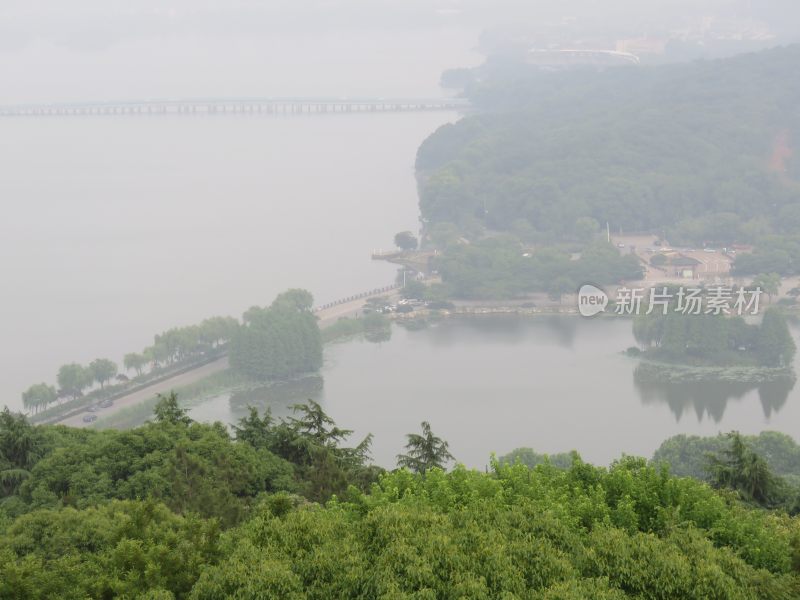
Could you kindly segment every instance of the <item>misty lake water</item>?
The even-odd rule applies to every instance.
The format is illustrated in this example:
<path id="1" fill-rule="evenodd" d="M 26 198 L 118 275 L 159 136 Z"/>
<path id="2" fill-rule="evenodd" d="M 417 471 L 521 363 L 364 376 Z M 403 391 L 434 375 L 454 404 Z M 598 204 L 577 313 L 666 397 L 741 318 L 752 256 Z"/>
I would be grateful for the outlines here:
<path id="1" fill-rule="evenodd" d="M 60 364 L 106 356 L 116 360 L 151 343 L 153 334 L 218 314 L 239 315 L 252 304 L 266 304 L 288 287 L 306 287 L 321 303 L 391 282 L 395 268 L 369 259 L 370 250 L 389 246 L 396 230 L 417 228 L 418 209 L 413 164 L 418 144 L 440 125 L 459 117 L 451 112 L 303 117 L 141 117 L 2 120 L 3 135 L 15 143 L 0 145 L 0 190 L 5 216 L 0 221 L 0 324 L 1 404 L 19 408 L 19 393 L 33 382 L 53 382 Z M 619 353 L 633 343 L 628 321 L 543 318 L 454 320 L 414 333 L 395 327 L 391 340 L 381 344 L 354 341 L 328 346 L 321 386 L 218 397 L 194 407 L 191 415 L 204 420 L 236 421 L 250 404 L 273 407 L 275 414 L 285 414 L 288 403 L 316 397 L 342 426 L 375 434 L 374 459 L 390 467 L 408 434 L 428 419 L 438 434 L 448 439 L 457 458 L 470 466 L 483 467 L 491 452 L 504 453 L 522 445 L 546 452 L 578 450 L 589 460 L 606 463 L 624 452 L 649 456 L 665 437 L 681 432 L 712 435 L 720 431 L 779 429 L 800 438 L 797 390 L 786 394 L 721 386 L 642 388 L 633 381 L 634 363 Z"/>
<path id="2" fill-rule="evenodd" d="M 664 439 L 679 433 L 711 435 L 732 430 L 755 434 L 767 429 L 783 431 L 800 439 L 800 401 L 797 388 L 791 391 L 730 385 L 640 385 L 633 380 L 636 362 L 620 353 L 634 343 L 628 319 L 586 319 L 570 316 L 543 316 L 534 318 L 484 317 L 448 320 L 422 331 L 411 332 L 396 326 L 389 341 L 378 344 L 355 340 L 328 346 L 320 390 L 306 384 L 300 389 L 257 390 L 242 394 L 224 395 L 205 401 L 192 409 L 193 418 L 231 423 L 246 414 L 247 406 L 270 407 L 275 415 L 287 415 L 286 405 L 310 397 L 319 400 L 340 426 L 353 429 L 357 436 L 374 433 L 373 457 L 381 466 L 392 466 L 408 432 L 418 431 L 421 420 L 428 420 L 436 433 L 449 441 L 455 457 L 469 466 L 480 468 L 487 464 L 491 452 L 503 454 L 523 445 L 548 454 L 576 449 L 589 461 L 606 464 L 625 453 L 649 457 Z"/>
<path id="3" fill-rule="evenodd" d="M 239 315 L 250 306 L 270 304 L 275 295 L 292 286 L 310 289 L 320 303 L 392 283 L 396 270 L 388 264 L 369 260 L 372 249 L 390 247 L 396 231 L 419 228 L 414 162 L 418 145 L 439 126 L 458 117 L 455 113 L 430 112 L 278 117 L 273 116 L 5 118 L 0 123 L 4 143 L 0 145 L 0 339 L 0 404 L 20 408 L 20 393 L 34 382 L 54 383 L 58 366 L 75 361 L 85 364 L 97 357 L 121 358 L 152 343 L 153 335 L 171 327 L 193 324 L 213 315 Z"/>

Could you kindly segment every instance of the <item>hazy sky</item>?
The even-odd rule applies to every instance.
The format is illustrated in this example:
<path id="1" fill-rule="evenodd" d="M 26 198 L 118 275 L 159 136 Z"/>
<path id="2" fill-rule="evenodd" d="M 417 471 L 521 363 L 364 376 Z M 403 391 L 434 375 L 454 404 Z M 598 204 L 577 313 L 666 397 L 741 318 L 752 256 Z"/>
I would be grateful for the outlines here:
<path id="1" fill-rule="evenodd" d="M 174 0 L 169 2 L 102 0 L 76 0 L 67 3 L 49 0 L 3 0 L 0 7 L 0 103 L 163 97 L 211 96 L 370 95 L 396 96 L 437 95 L 439 74 L 448 67 L 480 63 L 480 57 L 469 52 L 477 43 L 480 29 L 457 24 L 445 14 L 426 8 L 419 11 L 420 2 L 311 2 L 219 0 Z"/>
<path id="2" fill-rule="evenodd" d="M 468 51 L 476 47 L 482 30 L 505 27 L 534 28 L 548 22 L 579 17 L 598 29 L 644 31 L 656 24 L 680 21 L 704 14 L 733 15 L 756 13 L 761 18 L 784 14 L 784 18 L 772 20 L 785 26 L 798 11 L 794 0 L 564 0 L 135 0 L 1 0 L 0 11 L 0 103 L 200 96 L 339 95 L 427 95 L 438 93 L 437 82 L 442 69 L 478 63 L 481 57 Z"/>

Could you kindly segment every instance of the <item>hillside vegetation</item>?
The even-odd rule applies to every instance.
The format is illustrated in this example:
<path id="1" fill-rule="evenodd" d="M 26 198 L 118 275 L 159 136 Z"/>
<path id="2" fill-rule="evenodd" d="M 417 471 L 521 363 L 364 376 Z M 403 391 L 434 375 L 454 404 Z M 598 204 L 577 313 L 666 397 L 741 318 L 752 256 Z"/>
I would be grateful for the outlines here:
<path id="1" fill-rule="evenodd" d="M 566 240 L 584 241 L 610 223 L 612 231 L 651 231 L 666 235 L 672 243 L 765 243 L 765 252 L 793 251 L 753 265 L 751 258 L 743 259 L 741 271 L 787 272 L 800 267 L 795 237 L 800 226 L 800 162 L 792 149 L 800 133 L 800 45 L 722 60 L 665 66 L 559 72 L 524 71 L 492 77 L 491 73 L 468 91 L 478 113 L 439 129 L 420 148 L 417 159 L 421 213 L 432 235 L 453 224 L 468 237 L 480 236 L 485 229 L 510 232 L 529 243 L 550 244 Z M 780 268 L 764 269 L 781 258 Z"/>
<path id="2" fill-rule="evenodd" d="M 424 422 L 422 435 L 412 434 L 400 462 L 410 466 L 390 473 L 369 464 L 370 436 L 353 448 L 343 444 L 351 432 L 341 429 L 314 403 L 296 407 L 296 417 L 279 421 L 253 412 L 229 433 L 224 426 L 193 423 L 171 395 L 158 404 L 153 422 L 127 432 L 74 430 L 60 426 L 34 426 L 6 411 L 0 418 L 0 598 L 144 598 L 425 599 L 600 599 L 653 598 L 683 600 L 696 598 L 791 599 L 800 595 L 800 521 L 783 512 L 747 507 L 735 491 L 716 490 L 695 479 L 675 477 L 642 459 L 625 457 L 606 469 L 586 464 L 576 454 L 558 468 L 545 461 L 534 466 L 494 463 L 489 472 L 439 468 L 449 457 L 446 446 Z"/>
<path id="3" fill-rule="evenodd" d="M 664 441 L 653 456 L 653 462 L 669 464 L 671 472 L 677 476 L 697 478 L 703 480 L 710 480 L 708 469 L 708 456 L 719 453 L 729 445 L 728 436 L 721 435 L 706 438 L 681 434 Z M 742 436 L 756 454 L 764 458 L 771 470 L 777 475 L 785 478 L 796 485 L 800 485 L 800 446 L 788 435 L 772 431 L 766 431 L 757 436 Z"/>

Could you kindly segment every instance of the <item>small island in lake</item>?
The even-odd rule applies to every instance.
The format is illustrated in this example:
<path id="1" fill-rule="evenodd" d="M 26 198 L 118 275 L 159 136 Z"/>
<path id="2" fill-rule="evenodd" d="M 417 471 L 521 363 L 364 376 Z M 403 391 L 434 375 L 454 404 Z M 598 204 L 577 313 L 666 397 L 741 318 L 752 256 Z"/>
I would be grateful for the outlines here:
<path id="1" fill-rule="evenodd" d="M 640 348 L 629 348 L 628 354 L 646 360 L 637 371 L 637 376 L 652 381 L 670 382 L 705 381 L 729 381 L 753 383 L 795 379 L 792 363 L 797 350 L 784 314 L 775 307 L 765 311 L 760 323 L 748 323 L 743 317 L 711 314 L 688 315 L 673 311 L 659 312 L 638 316 L 633 322 L 633 334 Z"/>

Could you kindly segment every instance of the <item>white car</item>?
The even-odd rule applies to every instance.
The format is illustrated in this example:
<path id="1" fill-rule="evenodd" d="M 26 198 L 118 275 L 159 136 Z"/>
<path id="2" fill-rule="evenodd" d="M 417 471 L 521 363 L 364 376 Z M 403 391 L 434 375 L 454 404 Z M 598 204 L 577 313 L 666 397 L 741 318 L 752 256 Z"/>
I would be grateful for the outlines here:
<path id="1" fill-rule="evenodd" d="M 714 249 L 710 248 L 706 248 L 705 247 L 704 252 L 709 253 L 714 253 L 718 252 Z"/>

